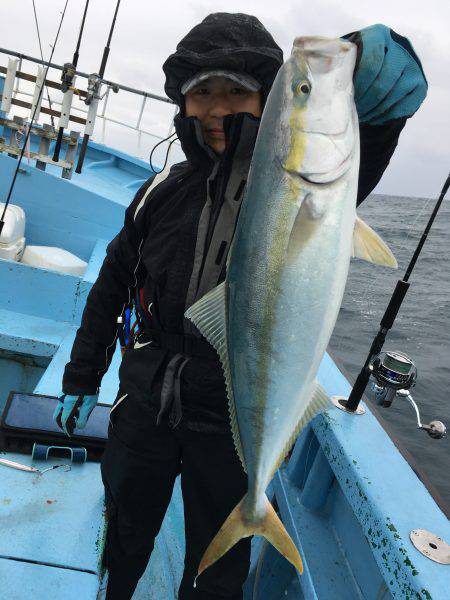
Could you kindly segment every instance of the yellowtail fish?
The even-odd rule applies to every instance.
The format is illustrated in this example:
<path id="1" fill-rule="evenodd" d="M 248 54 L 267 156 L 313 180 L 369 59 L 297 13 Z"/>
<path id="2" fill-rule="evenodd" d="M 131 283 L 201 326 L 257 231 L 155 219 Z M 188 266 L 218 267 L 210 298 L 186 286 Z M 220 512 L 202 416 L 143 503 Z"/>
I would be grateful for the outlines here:
<path id="1" fill-rule="evenodd" d="M 357 49 L 353 44 L 337 39 L 308 37 L 295 39 L 291 55 L 279 71 L 265 107 L 255 148 L 246 191 L 228 263 L 226 280 L 191 307 L 186 314 L 218 352 L 223 366 L 227 386 L 233 435 L 237 451 L 248 476 L 248 492 L 228 517 L 201 559 L 199 573 L 212 564 L 243 537 L 258 534 L 264 536 L 302 573 L 301 556 L 264 493 L 268 484 L 288 452 L 300 430 L 319 412 L 328 407 L 328 399 L 315 377 L 332 333 L 342 300 L 351 256 L 395 267 L 395 259 L 380 237 L 355 215 L 359 166 L 359 125 L 353 97 L 352 80 Z"/>

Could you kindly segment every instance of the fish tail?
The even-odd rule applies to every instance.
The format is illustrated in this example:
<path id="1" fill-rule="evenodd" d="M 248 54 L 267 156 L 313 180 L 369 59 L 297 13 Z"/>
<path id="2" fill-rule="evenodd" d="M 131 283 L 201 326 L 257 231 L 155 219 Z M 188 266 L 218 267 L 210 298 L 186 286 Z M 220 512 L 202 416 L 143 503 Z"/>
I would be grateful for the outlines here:
<path id="1" fill-rule="evenodd" d="M 303 564 L 298 550 L 286 530 L 267 497 L 264 494 L 265 514 L 256 523 L 248 522 L 244 517 L 242 508 L 246 495 L 232 511 L 206 550 L 201 560 L 198 570 L 198 576 L 207 568 L 213 564 L 220 558 L 241 539 L 253 535 L 263 535 L 302 575 L 303 571 Z"/>

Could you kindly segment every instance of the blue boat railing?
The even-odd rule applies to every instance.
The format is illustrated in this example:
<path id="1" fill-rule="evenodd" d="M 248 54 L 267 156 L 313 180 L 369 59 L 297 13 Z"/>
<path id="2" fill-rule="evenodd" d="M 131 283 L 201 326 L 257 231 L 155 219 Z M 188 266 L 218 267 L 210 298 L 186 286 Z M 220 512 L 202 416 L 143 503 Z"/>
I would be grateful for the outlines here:
<path id="1" fill-rule="evenodd" d="M 317 417 L 299 436 L 289 461 L 277 472 L 272 483 L 272 500 L 277 506 L 283 521 L 304 559 L 305 572 L 301 577 L 272 547 L 257 543 L 265 552 L 253 566 L 247 586 L 247 598 L 254 600 L 269 598 L 308 599 L 395 598 L 444 599 L 450 580 L 449 565 L 438 564 L 420 553 L 412 544 L 410 536 L 414 529 L 429 530 L 448 542 L 450 538 L 450 523 L 367 406 L 365 414 L 360 416 L 350 415 L 333 407 Z M 319 373 L 319 380 L 330 395 L 348 396 L 351 387 L 330 357 L 325 355 Z M 284 585 L 283 593 L 276 597 L 275 586 Z"/>

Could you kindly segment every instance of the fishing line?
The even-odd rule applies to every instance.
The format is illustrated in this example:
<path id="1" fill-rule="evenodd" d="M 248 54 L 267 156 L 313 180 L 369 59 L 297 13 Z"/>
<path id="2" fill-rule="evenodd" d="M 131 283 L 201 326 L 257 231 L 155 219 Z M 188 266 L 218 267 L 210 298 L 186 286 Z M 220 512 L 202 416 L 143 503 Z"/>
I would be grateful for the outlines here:
<path id="1" fill-rule="evenodd" d="M 153 171 L 153 172 L 157 173 L 152 161 L 153 154 L 157 147 L 175 135 L 176 135 L 176 132 L 174 132 L 162 140 L 161 140 L 156 144 L 155 144 L 150 153 L 149 160 L 150 165 Z M 169 144 L 167 150 L 164 165 L 161 170 L 162 171 L 166 167 L 169 155 L 170 149 L 173 143 L 179 139 L 176 136 Z"/>
<path id="2" fill-rule="evenodd" d="M 423 204 L 423 205 L 413 222 L 409 227 L 405 235 L 406 237 L 398 244 L 402 245 L 394 245 L 395 250 L 398 254 L 403 250 L 407 250 L 408 242 L 412 233 L 416 231 L 416 226 L 421 217 L 428 207 L 432 200 L 433 199 L 429 198 Z M 376 276 L 369 282 L 363 295 L 362 300 L 366 300 L 365 296 L 368 295 L 371 290 L 383 275 L 382 271 L 378 270 Z M 367 300 L 367 308 L 370 309 L 370 300 L 371 300 L 370 296 Z"/>
<path id="3" fill-rule="evenodd" d="M 35 0 L 32 0 L 34 13 L 35 21 L 37 32 L 39 46 L 41 58 L 42 61 L 44 61 L 41 40 L 40 35 L 40 31 L 38 21 L 36 8 L 35 4 Z M 49 107 L 51 111 L 52 109 L 52 105 L 49 92 L 48 86 L 46 86 L 47 96 Z M 54 128 L 55 126 L 54 119 L 53 115 L 50 115 L 52 127 Z"/>
<path id="4" fill-rule="evenodd" d="M 408 241 L 412 233 L 416 231 L 416 225 L 432 201 L 432 198 L 427 198 L 422 207 L 412 223 L 410 224 L 404 237 L 401 242 L 398 243 L 402 245 L 393 245 L 397 254 L 408 248 Z M 378 269 L 374 278 L 369 281 L 360 299 L 361 303 L 366 303 L 366 306 L 365 306 L 368 316 L 372 307 L 375 303 L 375 299 L 371 306 L 372 296 L 368 293 L 373 291 L 378 282 L 386 273 Z M 344 339 L 341 335 L 339 341 L 332 353 L 340 360 L 340 350 L 342 350 L 344 343 Z M 364 318 L 363 308 L 358 308 L 357 312 L 360 327 L 362 330 L 365 324 Z M 330 374 L 333 365 L 329 365 L 327 374 L 325 378 Z M 356 304 L 355 299 L 352 303 Z M 351 307 L 347 310 L 351 311 Z"/>
<path id="5" fill-rule="evenodd" d="M 162 170 L 164 170 L 167 164 L 170 151 L 172 144 L 179 138 L 175 138 L 175 139 L 171 141 L 169 145 L 167 150 L 164 164 L 162 168 Z"/>
<path id="6" fill-rule="evenodd" d="M 4 220 L 6 212 L 12 193 L 23 157 L 28 140 L 30 136 L 32 127 L 44 88 L 44 83 L 46 80 L 48 72 L 59 36 L 69 0 L 66 0 L 55 39 L 49 59 L 47 63 L 42 85 L 39 92 L 32 118 L 27 130 L 27 134 L 17 163 L 15 171 L 9 190 L 3 211 L 0 221 L 0 236 L 4 225 Z"/>
<path id="7" fill-rule="evenodd" d="M 407 243 L 413 231 L 415 232 L 417 223 L 428 207 L 432 200 L 430 197 L 423 204 L 423 205 L 413 222 L 408 228 L 405 239 L 401 241 L 399 246 L 394 246 L 396 253 L 400 253 L 402 250 L 406 250 L 408 245 Z M 382 271 L 378 270 L 375 278 L 368 283 L 361 300 L 367 302 L 366 308 L 368 313 L 370 313 L 371 307 L 370 303 L 372 298 L 369 294 L 369 292 L 375 289 L 375 286 L 379 280 L 383 275 Z M 362 309 L 359 310 L 360 321 L 360 326 L 363 327 L 364 321 Z M 374 299 L 372 303 L 376 303 Z"/>

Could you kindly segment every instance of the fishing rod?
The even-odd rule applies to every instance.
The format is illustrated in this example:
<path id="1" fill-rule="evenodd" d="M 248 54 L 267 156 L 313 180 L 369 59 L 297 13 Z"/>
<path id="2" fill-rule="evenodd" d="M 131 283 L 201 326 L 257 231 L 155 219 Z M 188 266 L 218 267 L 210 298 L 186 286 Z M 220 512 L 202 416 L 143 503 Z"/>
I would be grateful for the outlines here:
<path id="1" fill-rule="evenodd" d="M 27 129 L 27 132 L 16 167 L 15 171 L 9 190 L 0 221 L 0 236 L 3 229 L 6 212 L 12 194 L 19 170 L 31 132 L 32 127 L 39 107 L 42 94 L 44 89 L 44 85 L 57 43 L 64 18 L 69 0 L 66 0 L 53 46 L 50 57 L 47 63 L 45 72 L 36 102 L 31 121 Z"/>
<path id="2" fill-rule="evenodd" d="M 86 2 L 83 15 L 79 34 L 75 51 L 73 56 L 72 63 L 65 63 L 63 69 L 61 76 L 61 80 L 62 84 L 61 88 L 64 94 L 64 96 L 59 123 L 59 128 L 53 157 L 53 161 L 58 162 L 63 136 L 64 129 L 68 126 L 71 105 L 73 98 L 73 88 L 75 80 L 76 69 L 78 62 L 80 45 L 84 28 L 87 11 L 90 0 L 86 0 Z"/>
<path id="3" fill-rule="evenodd" d="M 41 58 L 43 61 L 43 55 L 41 39 L 36 7 L 35 2 L 35 0 L 32 0 L 35 22 L 37 31 L 38 41 L 40 52 Z M 48 87 L 47 88 L 47 98 L 50 111 L 51 109 L 52 111 L 52 105 Z M 53 115 L 50 116 L 51 120 L 51 124 L 54 129 L 54 120 Z"/>
<path id="4" fill-rule="evenodd" d="M 355 412 L 363 395 L 373 370 L 372 364 L 375 358 L 379 355 L 384 344 L 387 333 L 392 327 L 399 310 L 410 285 L 409 278 L 413 270 L 432 225 L 450 185 L 450 173 L 445 182 L 436 204 L 410 262 L 402 279 L 398 280 L 394 291 L 380 324 L 380 328 L 372 343 L 368 356 L 356 380 L 349 397 L 346 401 L 341 400 L 342 405 L 344 406 L 346 411 Z"/>
<path id="5" fill-rule="evenodd" d="M 107 42 L 104 50 L 100 68 L 98 75 L 94 74 L 89 77 L 88 84 L 88 94 L 84 102 L 90 106 L 86 122 L 87 122 L 79 155 L 77 166 L 75 172 L 79 174 L 81 173 L 89 139 L 93 133 L 99 100 L 101 99 L 99 93 L 103 78 L 110 50 L 110 44 L 116 21 L 118 11 L 121 0 L 117 0 L 115 11 L 112 22 Z"/>

